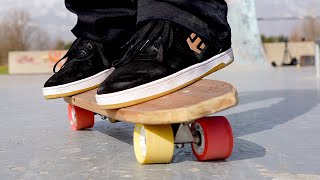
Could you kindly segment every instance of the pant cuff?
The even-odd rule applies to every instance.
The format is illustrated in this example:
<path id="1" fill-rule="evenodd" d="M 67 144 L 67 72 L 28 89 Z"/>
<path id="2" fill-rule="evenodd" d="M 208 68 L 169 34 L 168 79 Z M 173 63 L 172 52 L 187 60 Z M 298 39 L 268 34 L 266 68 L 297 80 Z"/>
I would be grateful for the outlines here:
<path id="1" fill-rule="evenodd" d="M 173 5 L 166 3 L 160 2 L 156 2 L 158 3 L 153 3 L 145 4 L 138 6 L 137 16 L 137 20 L 138 24 L 144 21 L 155 19 L 164 19 L 172 21 L 185 27 L 208 39 L 209 40 L 217 40 L 217 36 L 208 30 L 210 29 L 207 23 L 206 23 L 199 18 L 188 12 L 178 8 Z"/>

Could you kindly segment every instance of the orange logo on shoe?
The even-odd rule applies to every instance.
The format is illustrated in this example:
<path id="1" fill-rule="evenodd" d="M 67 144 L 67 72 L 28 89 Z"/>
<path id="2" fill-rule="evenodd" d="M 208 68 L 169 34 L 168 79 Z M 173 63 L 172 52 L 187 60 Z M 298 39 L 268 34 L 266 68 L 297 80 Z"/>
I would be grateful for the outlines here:
<path id="1" fill-rule="evenodd" d="M 202 42 L 201 38 L 194 33 L 193 32 L 190 36 L 189 38 L 188 36 L 187 42 L 190 48 L 190 49 L 199 54 L 200 54 L 205 47 L 206 45 Z"/>

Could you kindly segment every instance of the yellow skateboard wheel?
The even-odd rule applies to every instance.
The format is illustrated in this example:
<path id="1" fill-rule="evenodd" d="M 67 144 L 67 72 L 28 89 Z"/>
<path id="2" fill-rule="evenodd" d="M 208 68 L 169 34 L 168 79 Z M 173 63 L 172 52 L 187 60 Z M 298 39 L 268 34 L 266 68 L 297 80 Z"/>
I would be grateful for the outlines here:
<path id="1" fill-rule="evenodd" d="M 174 152 L 174 136 L 173 131 L 171 125 L 148 125 L 136 124 L 134 131 L 134 148 L 137 161 L 142 164 L 148 164 L 167 163 L 171 163 Z"/>

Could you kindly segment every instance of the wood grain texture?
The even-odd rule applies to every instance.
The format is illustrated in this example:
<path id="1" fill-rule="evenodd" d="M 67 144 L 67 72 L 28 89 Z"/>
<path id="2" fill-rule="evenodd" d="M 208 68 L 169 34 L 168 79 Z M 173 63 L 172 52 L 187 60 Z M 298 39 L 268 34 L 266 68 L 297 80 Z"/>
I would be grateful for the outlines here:
<path id="1" fill-rule="evenodd" d="M 140 104 L 116 110 L 109 110 L 101 109 L 97 104 L 95 98 L 96 90 L 94 90 L 81 94 L 65 98 L 65 101 L 76 106 L 122 121 L 145 124 L 170 124 L 188 122 L 193 121 L 197 119 L 234 106 L 238 103 L 238 97 L 236 89 L 231 85 L 222 81 L 208 80 L 201 80 L 185 88 L 171 94 Z"/>

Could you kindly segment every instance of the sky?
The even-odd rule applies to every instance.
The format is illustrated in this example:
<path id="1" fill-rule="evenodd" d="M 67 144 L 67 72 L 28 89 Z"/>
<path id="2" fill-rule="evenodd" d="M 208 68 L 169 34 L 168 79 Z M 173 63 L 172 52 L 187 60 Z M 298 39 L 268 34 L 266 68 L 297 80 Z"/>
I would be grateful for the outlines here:
<path id="1" fill-rule="evenodd" d="M 38 23 L 43 29 L 49 33 L 51 37 L 62 39 L 69 41 L 74 39 L 74 37 L 70 31 L 75 24 L 77 19 L 75 15 L 71 13 L 65 8 L 63 0 L 0 0 L 0 17 L 6 13 L 13 9 L 23 9 L 29 11 L 36 23 Z M 257 16 L 266 18 L 271 17 L 281 17 L 300 16 L 313 15 L 320 16 L 320 0 L 256 0 L 256 6 Z M 294 27 L 298 26 L 301 21 L 280 21 L 276 22 L 272 21 L 259 21 L 260 33 L 267 35 L 282 35 L 280 34 L 288 35 Z"/>

